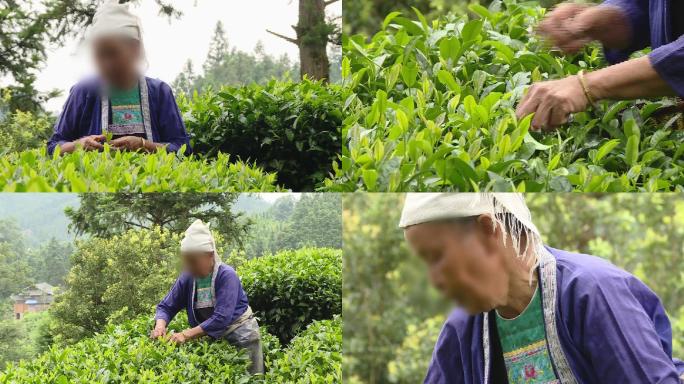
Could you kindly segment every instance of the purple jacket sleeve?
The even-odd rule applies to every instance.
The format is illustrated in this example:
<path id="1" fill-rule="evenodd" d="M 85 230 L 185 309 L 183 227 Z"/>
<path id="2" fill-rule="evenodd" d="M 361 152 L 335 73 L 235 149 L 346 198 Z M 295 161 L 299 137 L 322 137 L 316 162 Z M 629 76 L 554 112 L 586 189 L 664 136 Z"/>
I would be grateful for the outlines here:
<path id="1" fill-rule="evenodd" d="M 78 132 L 79 121 L 82 113 L 82 109 L 84 102 L 84 95 L 82 90 L 77 87 L 73 87 L 70 92 L 62 111 L 59 116 L 55 125 L 53 134 L 47 144 L 48 153 L 52 154 L 57 146 L 63 143 L 73 141 L 83 136 L 83 132 Z"/>
<path id="2" fill-rule="evenodd" d="M 673 42 L 669 44 L 661 46 L 653 50 L 649 55 L 650 61 L 656 71 L 671 87 L 680 97 L 684 97 L 684 35 Z"/>
<path id="3" fill-rule="evenodd" d="M 642 283 L 635 278 L 611 274 L 599 276 L 587 276 L 575 290 L 578 307 L 583 315 L 577 318 L 581 323 L 582 331 L 578 332 L 576 342 L 593 367 L 601 383 L 668 383 L 676 384 L 680 383 L 671 355 L 671 330 L 669 321 L 657 296 Z"/>
<path id="4" fill-rule="evenodd" d="M 650 45 L 651 40 L 650 37 L 649 12 L 649 0 L 604 0 L 603 5 L 618 7 L 623 11 L 629 20 L 632 40 L 630 46 L 622 50 L 618 50 L 604 49 L 606 58 L 609 63 L 613 64 L 627 60 L 630 54 L 638 50 L 643 49 Z"/>
<path id="5" fill-rule="evenodd" d="M 190 147 L 189 137 L 186 132 L 185 126 L 180 114 L 179 108 L 173 95 L 172 89 L 165 83 L 161 83 L 159 94 L 158 123 L 159 123 L 158 132 L 160 142 L 168 144 L 167 149 L 170 152 L 176 152 L 180 150 L 181 146 L 186 145 L 186 149 L 185 154 L 193 153 Z"/>
<path id="6" fill-rule="evenodd" d="M 239 278 L 233 269 L 224 269 L 219 272 L 216 278 L 215 286 L 216 302 L 213 315 L 208 319 L 199 325 L 203 331 L 213 338 L 220 338 L 231 323 L 234 312 L 238 302 L 240 289 L 240 283 Z"/>
<path id="7" fill-rule="evenodd" d="M 451 324 L 446 323 L 441 331 L 434 349 L 432 357 L 427 374 L 424 380 L 424 384 L 460 384 L 465 383 L 463 375 L 464 368 L 464 364 L 461 359 L 460 342 L 456 331 Z"/>
<path id="8" fill-rule="evenodd" d="M 163 300 L 158 304 L 155 317 L 155 320 L 162 319 L 169 323 L 174 318 L 177 313 L 187 305 L 187 297 L 185 293 L 185 285 L 188 281 L 181 276 L 177 280 L 169 292 Z"/>

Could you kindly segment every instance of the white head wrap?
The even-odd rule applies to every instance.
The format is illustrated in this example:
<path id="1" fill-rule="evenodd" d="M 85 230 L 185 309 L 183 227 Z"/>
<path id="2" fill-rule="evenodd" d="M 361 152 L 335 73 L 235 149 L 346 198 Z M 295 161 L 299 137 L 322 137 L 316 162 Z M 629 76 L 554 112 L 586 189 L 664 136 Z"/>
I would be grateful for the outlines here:
<path id="1" fill-rule="evenodd" d="M 540 233 L 532 221 L 531 214 L 525 202 L 523 195 L 518 193 L 409 193 L 406 197 L 399 225 L 402 229 L 413 225 L 445 219 L 487 215 L 493 219 L 496 225 L 501 227 L 505 243 L 510 235 L 517 256 L 536 267 L 543 244 Z M 521 240 L 523 234 L 526 240 L 524 249 L 521 249 Z M 510 216 L 505 213 L 511 214 L 516 220 L 512 221 Z"/>
<path id="2" fill-rule="evenodd" d="M 211 225 L 203 223 L 201 219 L 196 219 L 185 232 L 185 236 L 181 241 L 181 252 L 213 252 L 215 263 L 219 265 L 220 259 L 216 247 L 214 239 L 209 227 Z"/>
<path id="3" fill-rule="evenodd" d="M 95 38 L 107 36 L 115 36 L 126 37 L 142 41 L 142 29 L 140 21 L 138 17 L 129 11 L 127 4 L 119 4 L 117 0 L 106 0 L 104 4 L 99 7 L 94 16 L 92 24 L 89 31 L 89 37 L 91 40 Z"/>

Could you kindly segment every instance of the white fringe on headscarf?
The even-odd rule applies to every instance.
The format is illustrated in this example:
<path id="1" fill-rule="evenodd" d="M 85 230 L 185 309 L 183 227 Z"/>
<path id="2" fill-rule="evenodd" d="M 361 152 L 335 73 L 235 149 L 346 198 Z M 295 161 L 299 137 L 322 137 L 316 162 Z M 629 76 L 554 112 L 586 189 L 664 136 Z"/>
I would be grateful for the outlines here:
<path id="1" fill-rule="evenodd" d="M 522 194 L 516 193 L 409 193 L 406 197 L 400 221 L 399 227 L 404 228 L 423 223 L 435 221 L 484 215 L 490 216 L 494 223 L 494 229 L 501 228 L 503 244 L 507 246 L 509 237 L 516 254 L 524 263 L 530 267 L 530 284 L 534 273 L 539 264 L 540 256 L 543 251 L 543 243 L 540 233 L 532 221 L 530 212 L 525 202 Z"/>

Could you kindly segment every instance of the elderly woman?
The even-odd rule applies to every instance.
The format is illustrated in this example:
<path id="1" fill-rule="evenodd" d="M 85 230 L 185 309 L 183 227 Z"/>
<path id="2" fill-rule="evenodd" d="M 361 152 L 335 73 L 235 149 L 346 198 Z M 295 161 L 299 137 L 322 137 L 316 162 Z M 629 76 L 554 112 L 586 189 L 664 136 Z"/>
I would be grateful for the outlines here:
<path id="1" fill-rule="evenodd" d="M 672 330 L 664 308 L 656 295 L 634 276 L 599 258 L 545 247 L 521 195 L 500 193 L 486 194 L 408 194 L 400 224 L 411 247 L 427 264 L 431 281 L 444 295 L 462 306 L 448 317 L 436 344 L 425 384 L 528 383 L 594 384 L 599 383 L 680 383 L 679 377 L 684 371 L 684 363 L 672 358 Z"/>
<path id="2" fill-rule="evenodd" d="M 589 73 L 580 72 L 576 75 L 559 80 L 541 82 L 533 85 L 518 107 L 517 114 L 521 117 L 535 112 L 531 127 L 538 129 L 548 129 L 567 122 L 570 114 L 583 111 L 596 102 L 603 99 L 630 99 L 677 95 L 684 98 L 684 3 L 680 0 L 606 0 L 602 5 L 572 4 L 561 4 L 544 19 L 539 28 L 540 32 L 562 51 L 572 53 L 577 51 L 591 41 L 598 41 L 603 44 L 607 60 L 614 65 Z M 646 56 L 628 60 L 630 54 L 650 45 L 653 50 Z"/>
<path id="3" fill-rule="evenodd" d="M 183 261 L 184 271 L 165 298 L 157 306 L 155 327 L 151 333 L 152 339 L 166 336 L 167 325 L 181 309 L 185 308 L 191 328 L 170 335 L 169 339 L 177 343 L 183 343 L 206 335 L 214 339 L 224 339 L 236 346 L 247 350 L 251 363 L 249 371 L 253 374 L 264 373 L 262 349 L 259 327 L 250 307 L 239 278 L 233 268 L 222 263 L 218 256 L 214 240 L 208 226 L 200 220 L 196 220 L 185 232 L 185 236 L 181 242 L 181 256 Z"/>
<path id="4" fill-rule="evenodd" d="M 145 77 L 142 73 L 144 54 L 139 18 L 129 12 L 127 7 L 116 0 L 108 0 L 95 14 L 89 36 L 98 76 L 78 83 L 72 89 L 48 143 L 48 150 L 51 154 L 58 145 L 62 153 L 69 153 L 80 147 L 86 150 L 100 150 L 110 133 L 112 139 L 109 143 L 114 149 L 149 152 L 164 148 L 168 151 L 179 151 L 184 144 L 190 154 L 189 138 L 170 87 L 162 81 Z"/>

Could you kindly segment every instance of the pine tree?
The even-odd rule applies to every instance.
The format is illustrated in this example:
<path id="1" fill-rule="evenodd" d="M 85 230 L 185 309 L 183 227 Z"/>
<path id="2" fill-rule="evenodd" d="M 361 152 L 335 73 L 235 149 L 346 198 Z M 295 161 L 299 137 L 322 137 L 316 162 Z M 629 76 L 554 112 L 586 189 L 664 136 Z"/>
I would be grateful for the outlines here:
<path id="1" fill-rule="evenodd" d="M 219 20 L 216 25 L 214 30 L 214 34 L 210 43 L 209 51 L 204 66 L 205 73 L 220 66 L 229 52 L 229 46 L 225 31 L 222 22 Z"/>
<path id="2" fill-rule="evenodd" d="M 185 64 L 181 72 L 174 81 L 172 85 L 174 90 L 176 94 L 183 94 L 191 96 L 195 88 L 195 84 L 197 77 L 194 72 L 192 60 L 188 59 Z"/>

